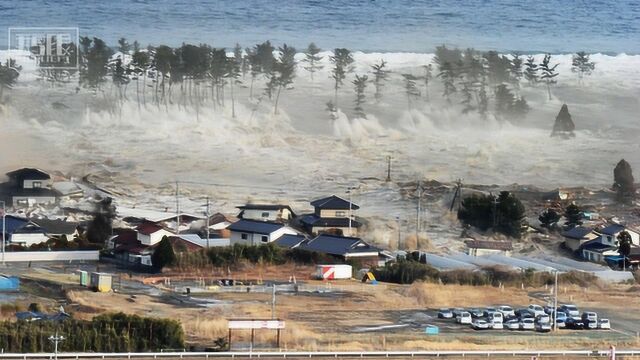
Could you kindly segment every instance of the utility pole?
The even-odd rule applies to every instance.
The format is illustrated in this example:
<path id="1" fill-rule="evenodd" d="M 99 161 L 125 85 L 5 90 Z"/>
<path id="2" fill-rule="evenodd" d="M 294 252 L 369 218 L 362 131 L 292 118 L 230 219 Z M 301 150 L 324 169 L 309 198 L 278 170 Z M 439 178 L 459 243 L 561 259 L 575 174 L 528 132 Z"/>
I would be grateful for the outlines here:
<path id="1" fill-rule="evenodd" d="M 6 236 L 6 205 L 5 201 L 0 201 L 2 204 L 2 256 L 2 260 L 3 266 L 5 263 L 5 256 Z"/>
<path id="2" fill-rule="evenodd" d="M 418 181 L 417 186 L 417 193 L 418 197 L 417 204 L 416 225 L 416 245 L 417 249 L 420 249 L 420 243 L 419 245 L 420 239 L 419 237 L 420 229 L 421 205 L 422 190 L 420 181 Z"/>
<path id="3" fill-rule="evenodd" d="M 401 250 L 401 234 L 400 221 L 400 217 L 398 216 L 396 216 L 396 218 L 398 229 L 398 235 L 397 246 L 398 250 Z"/>
<path id="4" fill-rule="evenodd" d="M 556 269 L 554 279 L 554 301 L 553 318 L 553 322 L 554 320 L 553 327 L 555 333 L 557 330 L 557 316 L 558 296 L 558 272 Z"/>
<path id="5" fill-rule="evenodd" d="M 55 336 L 51 336 L 47 339 L 50 341 L 54 344 L 54 348 L 55 360 L 59 359 L 58 358 L 58 344 L 66 339 L 65 338 L 64 336 L 58 336 L 58 331 L 56 330 Z"/>
<path id="6" fill-rule="evenodd" d="M 355 188 L 356 190 L 356 187 L 352 186 L 347 187 L 347 192 L 349 196 L 349 211 L 348 215 L 349 219 L 348 221 L 349 235 L 347 236 L 353 236 L 352 227 L 352 216 L 353 218 L 352 211 L 352 193 Z"/>
<path id="7" fill-rule="evenodd" d="M 210 233 L 209 225 L 210 221 L 210 205 L 209 198 L 207 195 L 206 200 L 206 241 L 207 249 L 209 249 Z"/>
<path id="8" fill-rule="evenodd" d="M 176 194 L 175 192 L 176 200 L 175 198 L 176 204 L 176 234 L 178 234 L 179 236 L 180 230 L 180 217 L 179 198 L 179 183 L 180 182 L 176 181 Z"/>
<path id="9" fill-rule="evenodd" d="M 271 312 L 271 316 L 272 320 L 275 319 L 275 313 L 276 295 L 276 285 L 274 282 L 272 285 L 272 297 Z"/>
<path id="10" fill-rule="evenodd" d="M 389 155 L 388 157 L 387 155 L 387 160 L 388 164 L 387 169 L 387 175 L 386 182 L 390 182 L 391 180 L 391 161 L 392 157 Z"/>
<path id="11" fill-rule="evenodd" d="M 492 227 L 494 231 L 497 224 L 497 210 L 498 198 L 496 197 L 494 197 L 493 196 L 490 192 L 490 196 L 492 196 L 493 198 L 493 202 L 492 200 L 493 206 L 493 227 Z"/>

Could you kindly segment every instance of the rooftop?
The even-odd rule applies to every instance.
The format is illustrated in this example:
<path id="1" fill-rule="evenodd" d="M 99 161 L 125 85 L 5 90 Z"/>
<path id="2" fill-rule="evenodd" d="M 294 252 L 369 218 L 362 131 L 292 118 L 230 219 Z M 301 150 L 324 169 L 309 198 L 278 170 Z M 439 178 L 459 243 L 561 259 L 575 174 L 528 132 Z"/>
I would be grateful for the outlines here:
<path id="1" fill-rule="evenodd" d="M 279 223 L 263 221 L 251 220 L 246 219 L 242 219 L 226 227 L 231 231 L 232 231 L 263 234 L 267 235 L 272 233 L 278 230 L 284 226 Z"/>
<path id="2" fill-rule="evenodd" d="M 615 235 L 620 232 L 627 229 L 626 228 L 625 226 L 620 224 L 611 224 L 600 230 L 600 233 L 607 235 Z"/>
<path id="3" fill-rule="evenodd" d="M 481 249 L 499 250 L 506 251 L 510 251 L 513 249 L 512 242 L 508 241 L 500 241 L 478 240 L 470 240 L 465 242 L 468 248 Z"/>
<path id="4" fill-rule="evenodd" d="M 73 234 L 76 230 L 80 224 L 73 222 L 69 222 L 61 220 L 39 219 L 31 219 L 31 221 L 43 229 L 47 234 L 52 235 Z"/>
<path id="5" fill-rule="evenodd" d="M 349 227 L 349 218 L 323 218 L 318 216 L 314 214 L 310 214 L 304 216 L 300 221 L 305 224 L 310 226 L 321 227 Z M 351 222 L 351 227 L 358 228 L 362 226 L 362 224 L 356 220 L 352 219 Z"/>
<path id="6" fill-rule="evenodd" d="M 593 229 L 587 227 L 577 226 L 573 228 L 562 233 L 562 236 L 573 239 L 577 239 L 579 240 L 586 239 L 585 237 L 592 232 L 593 232 Z"/>
<path id="7" fill-rule="evenodd" d="M 322 234 L 306 242 L 302 243 L 299 247 L 300 249 L 324 253 L 332 255 L 345 256 L 366 253 L 377 253 L 381 250 L 368 244 L 359 238 L 338 236 L 325 234 Z"/>
<path id="8" fill-rule="evenodd" d="M 289 248 L 293 248 L 299 245 L 306 239 L 306 237 L 302 235 L 297 235 L 285 234 L 274 241 L 274 244 L 283 247 Z"/>
<path id="9" fill-rule="evenodd" d="M 22 168 L 6 173 L 9 178 L 16 179 L 41 180 L 48 180 L 51 178 L 49 174 L 39 169 L 35 168 Z"/>
<path id="10" fill-rule="evenodd" d="M 352 210 L 356 210 L 359 209 L 359 206 L 342 198 L 335 195 L 331 195 L 331 196 L 315 200 L 310 202 L 313 207 L 321 209 L 340 209 L 338 210 L 348 209 L 351 207 Z"/>
<path id="11" fill-rule="evenodd" d="M 148 222 L 143 222 L 143 223 L 137 226 L 136 229 L 139 233 L 146 235 L 150 235 L 156 232 L 164 229 L 163 227 L 154 223 Z"/>
<path id="12" fill-rule="evenodd" d="M 246 204 L 241 206 L 237 206 L 238 209 L 244 210 L 248 209 L 265 210 L 276 210 L 287 209 L 291 211 L 292 211 L 291 207 L 289 205 L 277 204 Z"/>

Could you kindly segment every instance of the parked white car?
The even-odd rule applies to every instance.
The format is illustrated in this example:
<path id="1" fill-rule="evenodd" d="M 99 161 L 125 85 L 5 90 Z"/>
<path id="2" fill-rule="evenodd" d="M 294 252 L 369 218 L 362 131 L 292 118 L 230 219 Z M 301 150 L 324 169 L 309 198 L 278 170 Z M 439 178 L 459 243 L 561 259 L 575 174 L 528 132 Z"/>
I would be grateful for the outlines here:
<path id="1" fill-rule="evenodd" d="M 491 321 L 489 324 L 490 328 L 493 329 L 501 330 L 504 329 L 503 322 L 501 321 Z"/>
<path id="2" fill-rule="evenodd" d="M 561 305 L 559 310 L 566 313 L 568 316 L 575 319 L 580 317 L 580 313 L 578 309 L 575 305 L 571 304 L 564 304 L 562 305 Z"/>
<path id="3" fill-rule="evenodd" d="M 475 319 L 474 321 L 473 319 L 472 325 L 471 325 L 473 329 L 478 330 L 489 329 L 489 324 L 486 320 L 480 319 Z"/>
<path id="4" fill-rule="evenodd" d="M 472 322 L 472 316 L 470 312 L 464 311 L 460 313 L 456 319 L 456 322 L 462 324 L 471 324 Z"/>
<path id="5" fill-rule="evenodd" d="M 513 330 L 519 330 L 520 328 L 520 323 L 517 319 L 513 319 L 507 321 L 503 324 L 506 329 Z"/>
<path id="6" fill-rule="evenodd" d="M 545 314 L 546 315 L 538 315 L 535 320 L 536 320 L 537 323 L 550 323 L 550 316 Z"/>
<path id="7" fill-rule="evenodd" d="M 534 317 L 536 317 L 540 315 L 544 315 L 546 314 L 543 307 L 539 305 L 534 304 L 530 304 L 527 309 Z"/>
<path id="8" fill-rule="evenodd" d="M 503 306 L 499 306 L 497 309 L 498 312 L 502 313 L 502 314 L 504 318 L 513 317 L 515 316 L 515 312 L 513 308 L 509 306 L 505 305 L 501 305 Z"/>
<path id="9" fill-rule="evenodd" d="M 598 322 L 598 328 L 601 329 L 606 330 L 610 330 L 611 328 L 610 322 L 609 319 L 604 318 L 600 318 Z"/>
<path id="10" fill-rule="evenodd" d="M 533 318 L 525 318 L 520 321 L 520 329 L 523 330 L 535 330 L 535 322 Z"/>
<path id="11" fill-rule="evenodd" d="M 540 322 L 535 325 L 535 330 L 539 332 L 550 332 L 551 330 L 551 324 L 548 322 Z"/>
<path id="12" fill-rule="evenodd" d="M 491 322 L 503 322 L 504 318 L 503 314 L 501 312 L 497 311 L 493 312 L 490 312 L 487 317 L 488 321 Z"/>

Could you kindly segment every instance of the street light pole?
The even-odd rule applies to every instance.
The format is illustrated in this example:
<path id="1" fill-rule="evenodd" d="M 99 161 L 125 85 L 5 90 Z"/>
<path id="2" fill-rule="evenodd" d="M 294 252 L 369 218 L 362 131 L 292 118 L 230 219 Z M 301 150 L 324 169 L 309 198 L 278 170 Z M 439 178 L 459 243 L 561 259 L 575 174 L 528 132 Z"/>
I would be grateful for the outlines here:
<path id="1" fill-rule="evenodd" d="M 55 359 L 57 360 L 58 358 L 58 344 L 66 339 L 65 338 L 64 336 L 58 336 L 58 331 L 56 330 L 55 336 L 51 336 L 47 339 L 53 343 L 54 343 L 54 349 Z"/>
<path id="2" fill-rule="evenodd" d="M 206 234 L 207 238 L 206 241 L 207 249 L 209 249 L 210 233 L 209 225 L 210 221 L 210 205 L 209 198 L 207 195 L 206 200 L 206 218 L 207 216 L 206 223 Z"/>

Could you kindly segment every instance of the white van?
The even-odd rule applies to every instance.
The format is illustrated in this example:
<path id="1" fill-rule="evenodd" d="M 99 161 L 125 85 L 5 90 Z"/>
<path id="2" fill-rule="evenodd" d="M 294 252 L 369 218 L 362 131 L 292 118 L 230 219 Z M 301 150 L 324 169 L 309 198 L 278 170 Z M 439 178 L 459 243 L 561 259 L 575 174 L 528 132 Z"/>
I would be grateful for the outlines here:
<path id="1" fill-rule="evenodd" d="M 502 323 L 504 318 L 503 313 L 496 311 L 497 312 L 492 312 L 488 314 L 488 321 L 493 323 L 498 322 Z"/>
<path id="2" fill-rule="evenodd" d="M 471 324 L 472 322 L 472 317 L 470 312 L 464 311 L 459 314 L 460 315 L 456 318 L 456 322 L 462 324 Z"/>

